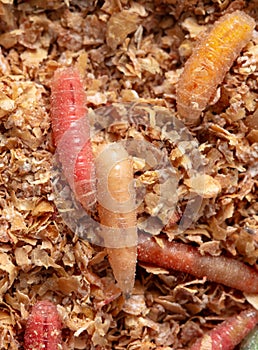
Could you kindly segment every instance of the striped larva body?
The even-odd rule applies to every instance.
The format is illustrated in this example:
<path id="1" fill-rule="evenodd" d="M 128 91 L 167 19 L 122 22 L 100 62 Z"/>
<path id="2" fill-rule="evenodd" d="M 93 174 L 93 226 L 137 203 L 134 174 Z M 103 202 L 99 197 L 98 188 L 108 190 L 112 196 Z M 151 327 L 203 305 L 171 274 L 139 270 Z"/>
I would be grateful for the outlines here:
<path id="1" fill-rule="evenodd" d="M 196 341 L 190 348 L 189 350 L 200 350 L 204 349 L 217 350 L 233 350 L 245 337 L 250 331 L 254 328 L 258 321 L 258 311 L 254 309 L 248 309 L 241 312 L 240 314 L 230 317 L 207 333 L 201 338 Z"/>
<path id="2" fill-rule="evenodd" d="M 62 349 L 61 340 L 61 328 L 62 326 L 57 309 L 55 305 L 49 301 L 45 300 L 39 302 L 34 305 L 30 314 L 27 322 L 26 329 L 24 337 L 24 349 L 27 350 L 42 350 L 40 349 L 55 350 Z"/>
<path id="3" fill-rule="evenodd" d="M 251 38 L 253 30 L 255 26 L 255 22 L 252 18 L 242 11 L 235 11 L 220 18 L 214 25 L 210 32 L 203 34 L 202 38 L 185 65 L 183 72 L 179 78 L 177 90 L 177 107 L 180 118 L 183 118 L 186 124 L 197 124 L 201 113 L 215 94 L 217 87 L 222 81 L 225 75 L 232 65 L 234 61 L 238 56 L 243 48 Z"/>
<path id="4" fill-rule="evenodd" d="M 104 244 L 107 248 L 108 257 L 115 277 L 121 290 L 127 295 L 130 294 L 134 285 L 137 256 L 137 226 L 135 204 L 135 196 L 133 186 L 133 171 L 132 162 L 124 148 L 118 144 L 114 143 L 106 146 L 99 154 L 96 158 L 97 192 L 98 204 L 98 211 L 102 227 L 101 234 L 104 240 Z"/>
<path id="5" fill-rule="evenodd" d="M 74 192 L 77 199 L 87 210 L 95 203 L 95 172 L 93 156 L 90 139 L 90 129 L 87 117 L 86 99 L 85 94 L 79 73 L 74 68 L 58 69 L 54 76 L 51 87 L 51 117 L 54 141 L 57 147 L 57 151 L 62 167 L 65 176 L 69 184 Z"/>

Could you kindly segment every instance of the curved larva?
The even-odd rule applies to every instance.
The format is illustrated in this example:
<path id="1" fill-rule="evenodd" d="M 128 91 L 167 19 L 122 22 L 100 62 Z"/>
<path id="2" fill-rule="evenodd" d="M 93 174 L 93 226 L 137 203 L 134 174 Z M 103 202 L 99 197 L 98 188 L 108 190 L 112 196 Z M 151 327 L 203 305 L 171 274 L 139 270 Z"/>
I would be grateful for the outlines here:
<path id="1" fill-rule="evenodd" d="M 60 69 L 56 71 L 51 86 L 51 109 L 50 107 L 52 125 L 54 141 L 57 147 L 57 152 L 62 165 L 63 171 L 68 182 L 80 203 L 88 210 L 95 202 L 95 171 L 94 162 L 90 139 L 90 129 L 87 117 L 86 99 L 84 90 L 78 71 L 72 68 Z"/>
<path id="2" fill-rule="evenodd" d="M 28 319 L 25 332 L 24 339 L 24 349 L 29 350 L 33 349 L 34 350 L 46 349 L 51 350 L 57 350 L 62 348 L 61 341 L 61 330 L 62 326 L 60 318 L 57 309 L 55 305 L 49 301 L 45 300 L 39 302 L 34 305 Z"/>
<path id="3" fill-rule="evenodd" d="M 126 294 L 130 294 L 134 285 L 137 256 L 137 223 L 135 203 L 135 195 L 133 186 L 133 169 L 132 162 L 126 150 L 119 144 L 114 143 L 108 145 L 100 151 L 95 161 L 96 166 L 97 186 L 98 211 L 102 228 L 101 234 L 104 240 L 104 245 L 107 247 L 108 257 L 115 277 L 121 290 Z"/>
<path id="4" fill-rule="evenodd" d="M 191 346 L 189 350 L 200 350 L 204 349 L 217 350 L 223 349 L 224 350 L 233 350 L 246 336 L 250 331 L 254 328 L 258 321 L 258 311 L 254 309 L 248 309 L 241 312 L 240 314 L 232 316 L 217 326 L 213 328 L 210 332 L 206 333 L 203 337 L 199 339 Z"/>
<path id="5" fill-rule="evenodd" d="M 230 68 L 241 51 L 251 38 L 255 24 L 255 20 L 242 11 L 236 11 L 230 14 L 227 14 L 220 18 L 214 25 L 210 32 L 205 34 L 199 43 L 191 56 L 186 63 L 182 74 L 179 79 L 177 89 L 177 107 L 179 116 L 183 118 L 187 124 L 197 124 L 201 113 L 205 108 L 210 100 L 214 96 L 217 87 L 222 81 L 226 73 Z"/>

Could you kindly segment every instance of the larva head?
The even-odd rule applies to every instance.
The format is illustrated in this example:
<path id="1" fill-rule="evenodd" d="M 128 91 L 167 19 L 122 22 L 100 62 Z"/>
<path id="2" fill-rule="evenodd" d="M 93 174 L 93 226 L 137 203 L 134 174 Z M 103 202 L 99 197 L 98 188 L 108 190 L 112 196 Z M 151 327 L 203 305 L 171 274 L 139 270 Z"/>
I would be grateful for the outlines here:
<path id="1" fill-rule="evenodd" d="M 111 143 L 105 147 L 101 147 L 101 150 L 95 160 L 96 168 L 96 174 L 98 181 L 98 200 L 102 206 L 113 212 L 130 212 L 136 209 L 135 200 L 133 178 L 133 164 L 126 150 L 118 143 Z"/>

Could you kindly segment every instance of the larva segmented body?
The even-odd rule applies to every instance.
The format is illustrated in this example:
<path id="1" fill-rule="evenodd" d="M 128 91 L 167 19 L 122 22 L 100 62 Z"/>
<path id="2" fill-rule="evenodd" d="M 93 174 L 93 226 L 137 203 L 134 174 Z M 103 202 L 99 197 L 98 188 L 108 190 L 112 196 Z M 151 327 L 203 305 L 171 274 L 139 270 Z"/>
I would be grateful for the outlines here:
<path id="1" fill-rule="evenodd" d="M 36 303 L 33 307 L 30 315 L 27 322 L 26 329 L 24 337 L 24 346 L 25 350 L 40 350 L 44 349 L 51 350 L 57 350 L 62 349 L 61 340 L 61 323 L 57 309 L 55 305 L 49 301 L 45 300 Z"/>
<path id="2" fill-rule="evenodd" d="M 227 14 L 220 18 L 214 25 L 210 32 L 206 33 L 200 41 L 193 53 L 186 63 L 183 72 L 179 78 L 177 90 L 177 108 L 179 114 L 187 124 L 197 124 L 201 113 L 215 93 L 217 87 L 222 81 L 225 75 L 232 65 L 234 61 L 251 38 L 253 30 L 255 26 L 255 20 L 242 11 L 236 11 L 230 14 Z"/>
<path id="3" fill-rule="evenodd" d="M 114 143 L 106 146 L 96 159 L 97 191 L 98 203 L 98 211 L 102 228 L 102 233 L 107 250 L 110 263 L 115 277 L 121 290 L 126 294 L 130 294 L 134 285 L 137 254 L 137 227 L 134 189 L 132 188 L 133 180 L 133 173 L 132 162 L 126 150 L 119 144 Z"/>
<path id="4" fill-rule="evenodd" d="M 254 269 L 237 260 L 222 256 L 217 256 L 201 255 L 197 249 L 184 243 L 170 242 L 162 238 L 157 242 L 153 239 L 144 240 L 141 244 L 138 245 L 138 260 L 143 262 L 152 263 L 164 268 L 177 270 L 191 274 L 199 278 L 206 276 L 208 280 L 241 290 L 247 293 L 258 293 L 258 272 Z"/>
<path id="5" fill-rule="evenodd" d="M 64 174 L 69 184 L 73 190 L 79 202 L 88 210 L 95 202 L 95 170 L 93 156 L 90 139 L 90 129 L 87 117 L 86 99 L 85 94 L 79 73 L 74 68 L 58 69 L 54 76 L 51 87 L 51 115 L 53 134 L 59 158 L 61 162 Z"/>
<path id="6" fill-rule="evenodd" d="M 254 328 L 258 321 L 258 311 L 254 309 L 248 309 L 243 311 L 239 314 L 231 317 L 220 324 L 207 333 L 201 338 L 199 339 L 191 346 L 189 350 L 199 350 L 203 349 L 218 350 L 233 350 L 245 337 L 250 331 Z"/>

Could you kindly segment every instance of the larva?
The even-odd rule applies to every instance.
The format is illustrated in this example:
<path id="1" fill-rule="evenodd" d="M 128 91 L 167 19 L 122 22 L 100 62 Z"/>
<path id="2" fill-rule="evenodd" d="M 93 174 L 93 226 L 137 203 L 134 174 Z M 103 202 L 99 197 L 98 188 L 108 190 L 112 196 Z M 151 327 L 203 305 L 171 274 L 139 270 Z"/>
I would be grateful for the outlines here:
<path id="1" fill-rule="evenodd" d="M 248 309 L 241 312 L 240 314 L 232 316 L 217 326 L 213 328 L 210 332 L 206 333 L 203 337 L 199 339 L 191 346 L 189 350 L 200 350 L 204 349 L 217 350 L 233 350 L 237 344 L 239 344 L 252 329 L 254 328 L 258 321 L 258 311 L 254 309 Z"/>
<path id="2" fill-rule="evenodd" d="M 90 139 L 90 129 L 87 117 L 87 113 L 85 93 L 83 87 L 78 71 L 72 68 L 60 69 L 56 71 L 51 86 L 51 117 L 54 141 L 57 147 L 57 151 L 63 170 L 64 174 L 76 197 L 83 206 L 88 210 L 95 202 L 95 170 L 93 156 Z"/>
<path id="3" fill-rule="evenodd" d="M 186 63 L 182 74 L 179 79 L 177 89 L 177 109 L 180 117 L 189 125 L 198 123 L 201 112 L 203 111 L 212 97 L 215 93 L 217 87 L 223 80 L 225 75 L 232 65 L 234 61 L 251 38 L 255 24 L 255 20 L 242 11 L 237 11 L 222 16 L 214 25 L 210 32 L 204 34 L 197 47 L 193 52 L 191 56 Z"/>
<path id="4" fill-rule="evenodd" d="M 130 294 L 134 285 L 137 256 L 137 222 L 135 206 L 135 195 L 133 187 L 133 171 L 132 162 L 126 150 L 120 144 L 112 143 L 101 149 L 96 159 L 97 191 L 98 207 L 98 211 L 102 228 L 102 235 L 104 240 L 104 244 L 107 248 L 108 257 L 115 277 L 120 288 L 126 295 Z"/>
<path id="5" fill-rule="evenodd" d="M 250 267 L 239 261 L 234 259 L 222 256 L 215 256 L 201 255 L 196 248 L 183 243 L 169 242 L 166 239 L 160 238 L 156 240 L 152 239 L 144 239 L 142 243 L 138 245 L 138 260 L 144 262 L 151 263 L 167 269 L 173 269 L 188 273 L 199 278 L 206 276 L 208 280 L 223 284 L 248 293 L 258 293 L 258 272 Z"/>
<path id="6" fill-rule="evenodd" d="M 37 302 L 33 307 L 28 319 L 25 332 L 24 339 L 24 350 L 40 350 L 44 349 L 53 350 L 57 350 L 62 348 L 61 341 L 61 327 L 62 327 L 59 315 L 56 306 L 51 302 L 46 300 L 42 300 L 44 301 Z"/>

